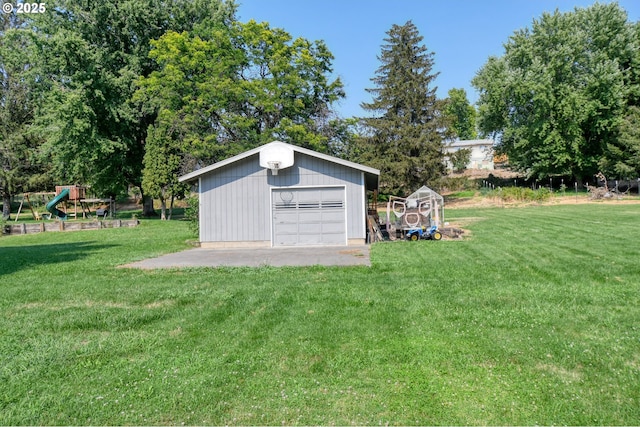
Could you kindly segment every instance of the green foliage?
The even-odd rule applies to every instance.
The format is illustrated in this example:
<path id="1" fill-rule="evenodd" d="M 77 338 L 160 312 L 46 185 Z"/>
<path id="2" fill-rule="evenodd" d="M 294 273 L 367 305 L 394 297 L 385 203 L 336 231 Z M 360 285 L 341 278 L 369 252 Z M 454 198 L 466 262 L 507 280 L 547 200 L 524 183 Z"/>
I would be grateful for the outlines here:
<path id="1" fill-rule="evenodd" d="M 340 79 L 330 79 L 332 55 L 322 41 L 293 40 L 287 32 L 251 21 L 245 24 L 235 22 L 235 2 L 222 0 L 138 0 L 87 2 L 59 0 L 47 4 L 48 13 L 30 15 L 24 23 L 12 15 L 1 22 L 17 25 L 22 30 L 1 34 L 3 92 L 0 116 L 3 134 L 0 143 L 0 187 L 5 198 L 29 183 L 42 182 L 32 170 L 39 159 L 50 168 L 56 183 L 89 183 L 97 194 L 118 195 L 132 185 L 143 190 L 142 198 L 159 197 L 164 211 L 165 200 L 178 196 L 185 190 L 177 184 L 175 177 L 207 162 L 217 161 L 276 138 L 327 153 L 330 139 L 341 138 L 341 126 L 332 116 L 330 104 L 344 96 Z"/>
<path id="2" fill-rule="evenodd" d="M 491 197 L 497 197 L 503 201 L 510 202 L 542 202 L 547 201 L 551 198 L 553 193 L 547 187 L 541 187 L 535 190 L 527 187 L 502 187 L 488 192 L 487 191 L 486 196 Z"/>
<path id="3" fill-rule="evenodd" d="M 455 136 L 462 140 L 472 140 L 477 138 L 476 125 L 476 109 L 469 103 L 465 89 L 454 89 L 449 90 L 444 113 L 450 121 L 452 127 L 455 132 Z"/>
<path id="4" fill-rule="evenodd" d="M 623 119 L 620 125 L 620 133 L 618 139 L 608 143 L 606 148 L 607 152 L 606 156 L 602 159 L 599 164 L 601 168 L 606 174 L 624 178 L 640 176 L 640 107 L 636 106 L 632 106 L 628 108 L 628 113 Z"/>
<path id="5" fill-rule="evenodd" d="M 479 189 L 479 185 L 477 181 L 467 178 L 469 177 L 461 176 L 454 177 L 452 176 L 443 176 L 438 182 L 436 188 L 442 193 L 461 191 L 465 191 L 469 190 L 474 192 Z"/>
<path id="6" fill-rule="evenodd" d="M 57 181 L 90 183 L 96 192 L 103 194 L 120 194 L 129 184 L 141 187 L 144 152 L 148 126 L 155 121 L 156 113 L 143 108 L 132 99 L 136 88 L 135 83 L 139 77 L 149 75 L 157 66 L 149 56 L 151 41 L 160 37 L 168 30 L 201 30 L 227 24 L 234 16 L 235 4 L 221 1 L 159 0 L 139 0 L 87 2 L 59 0 L 46 6 L 49 12 L 35 17 L 30 28 L 39 37 L 40 56 L 47 78 L 52 85 L 39 116 L 40 133 L 47 139 L 43 154 L 56 170 Z"/>
<path id="7" fill-rule="evenodd" d="M 199 197 L 196 195 L 192 195 L 186 198 L 187 206 L 185 212 L 185 217 L 189 224 L 189 229 L 195 236 L 199 236 L 199 227 L 200 223 L 199 214 Z"/>
<path id="8" fill-rule="evenodd" d="M 606 156 L 606 146 L 616 141 L 619 125 L 627 104 L 633 100 L 632 94 L 637 92 L 640 81 L 632 65 L 638 62 L 640 51 L 636 27 L 628 21 L 626 13 L 616 3 L 598 4 L 568 13 L 546 13 L 529 28 L 515 32 L 505 45 L 505 55 L 500 58 L 490 58 L 472 82 L 480 92 L 479 124 L 482 132 L 500 135 L 499 151 L 508 155 L 510 166 L 540 178 L 555 174 L 575 176 L 579 180 L 592 176 L 597 171 L 599 161 Z"/>
<path id="9" fill-rule="evenodd" d="M 330 104 L 344 96 L 340 80 L 328 81 L 333 57 L 322 41 L 313 43 L 301 38 L 294 40 L 282 29 L 273 29 L 267 24 L 250 21 L 246 24 L 236 23 L 226 30 L 212 32 L 203 38 L 188 32 L 169 32 L 153 43 L 152 57 L 161 68 L 139 81 L 138 99 L 142 100 L 151 108 L 162 112 L 158 119 L 170 123 L 171 135 L 174 145 L 190 162 L 207 163 L 218 161 L 264 143 L 277 139 L 321 151 L 327 151 L 328 141 L 321 123 L 328 116 Z"/>
<path id="10" fill-rule="evenodd" d="M 449 154 L 449 158 L 453 166 L 453 171 L 460 172 L 465 170 L 470 160 L 471 156 L 471 149 L 467 148 L 463 148 Z"/>
<path id="11" fill-rule="evenodd" d="M 161 218 L 166 220 L 166 200 L 172 197 L 182 190 L 182 186 L 178 183 L 176 173 L 179 169 L 181 160 L 179 152 L 173 143 L 166 125 L 162 124 L 159 119 L 157 125 L 149 128 L 143 162 L 144 166 L 142 180 L 142 186 L 144 191 L 152 197 L 160 199 L 161 205 Z"/>
<path id="12" fill-rule="evenodd" d="M 363 147 L 357 143 L 363 131 L 360 128 L 360 120 L 353 118 L 341 119 L 337 118 L 329 121 L 328 143 L 328 154 L 347 160 L 354 161 L 361 157 L 361 152 L 358 150 Z"/>
<path id="13" fill-rule="evenodd" d="M 47 175 L 48 165 L 39 162 L 36 153 L 42 141 L 33 131 L 33 125 L 42 93 L 40 88 L 36 82 L 40 75 L 37 65 L 37 50 L 31 32 L 22 29 L 8 28 L 0 32 L 0 196 L 4 202 L 2 217 L 6 219 L 10 216 L 10 200 L 17 192 L 36 190 L 41 188 L 50 182 Z"/>
<path id="14" fill-rule="evenodd" d="M 470 198 L 474 197 L 477 193 L 477 190 L 463 190 L 455 192 L 449 195 L 449 197 L 458 198 Z"/>
<path id="15" fill-rule="evenodd" d="M 361 161 L 381 170 L 380 189 L 382 193 L 407 195 L 423 185 L 432 184 L 444 174 L 444 159 L 442 147 L 444 123 L 442 104 L 436 97 L 433 83 L 438 74 L 431 72 L 434 64 L 433 56 L 422 43 L 422 38 L 414 24 L 410 21 L 402 26 L 394 25 L 387 33 L 380 57 L 381 64 L 372 80 L 376 87 L 366 90 L 374 96 L 372 103 L 365 103 L 361 106 L 374 115 L 362 120 L 366 129 L 362 140 Z"/>

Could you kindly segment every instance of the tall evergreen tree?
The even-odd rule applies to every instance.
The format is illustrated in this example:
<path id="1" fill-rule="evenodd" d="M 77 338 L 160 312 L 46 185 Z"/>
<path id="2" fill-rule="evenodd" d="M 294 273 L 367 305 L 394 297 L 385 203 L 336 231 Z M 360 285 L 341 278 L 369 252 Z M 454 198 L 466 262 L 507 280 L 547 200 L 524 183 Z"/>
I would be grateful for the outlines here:
<path id="1" fill-rule="evenodd" d="M 433 72 L 434 56 L 422 43 L 423 38 L 414 24 L 410 21 L 401 26 L 395 24 L 387 33 L 379 58 L 382 65 L 377 69 L 375 77 L 371 79 L 375 87 L 366 90 L 373 95 L 373 102 L 360 105 L 373 115 L 363 119 L 367 129 L 367 135 L 362 142 L 365 147 L 362 160 L 381 170 L 381 192 L 389 194 L 406 195 L 423 185 L 434 185 L 444 172 L 444 159 L 442 145 L 445 130 L 442 111 L 442 102 L 436 98 L 436 87 L 432 85 L 438 74 Z"/>

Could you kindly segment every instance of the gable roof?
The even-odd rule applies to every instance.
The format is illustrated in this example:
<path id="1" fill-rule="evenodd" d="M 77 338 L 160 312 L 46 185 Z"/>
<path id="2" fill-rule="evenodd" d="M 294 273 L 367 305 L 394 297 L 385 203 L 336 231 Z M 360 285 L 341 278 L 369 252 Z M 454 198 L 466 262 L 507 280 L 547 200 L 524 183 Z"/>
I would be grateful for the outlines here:
<path id="1" fill-rule="evenodd" d="M 366 187 L 371 190 L 378 188 L 378 179 L 380 174 L 379 170 L 322 153 L 278 141 L 273 141 L 242 153 L 179 177 L 179 182 L 187 182 L 195 180 L 204 175 L 231 164 L 254 155 L 259 154 L 262 149 L 268 146 L 276 144 L 288 146 L 295 152 L 303 154 L 364 172 Z"/>
<path id="2" fill-rule="evenodd" d="M 494 140 L 490 139 L 476 139 L 474 140 L 457 140 L 449 143 L 445 147 L 466 147 L 483 146 L 487 146 L 492 147 L 494 144 Z"/>

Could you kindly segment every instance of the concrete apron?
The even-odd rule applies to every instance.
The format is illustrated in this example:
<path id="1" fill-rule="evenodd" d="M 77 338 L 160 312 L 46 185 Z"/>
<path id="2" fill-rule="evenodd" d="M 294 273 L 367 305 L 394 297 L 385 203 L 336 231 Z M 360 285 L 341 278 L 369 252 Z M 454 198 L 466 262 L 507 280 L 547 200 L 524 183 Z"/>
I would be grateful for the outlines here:
<path id="1" fill-rule="evenodd" d="M 352 266 L 359 265 L 370 266 L 370 247 L 365 245 L 357 246 L 332 246 L 271 248 L 233 249 L 209 249 L 197 248 L 128 264 L 122 267 L 146 269 L 175 268 L 202 267 L 218 267 L 307 266 L 319 265 L 326 266 Z"/>

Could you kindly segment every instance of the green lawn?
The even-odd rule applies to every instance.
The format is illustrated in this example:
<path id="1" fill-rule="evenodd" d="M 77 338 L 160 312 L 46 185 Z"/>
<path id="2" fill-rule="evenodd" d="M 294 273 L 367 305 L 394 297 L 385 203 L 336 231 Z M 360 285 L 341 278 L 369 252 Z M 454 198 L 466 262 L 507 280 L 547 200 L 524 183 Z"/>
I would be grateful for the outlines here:
<path id="1" fill-rule="evenodd" d="M 447 219 L 466 222 L 472 235 L 463 241 L 380 243 L 372 247 L 372 267 L 326 268 L 197 269 L 162 271 L 142 271 L 117 268 L 121 264 L 186 247 L 188 228 L 185 222 L 144 221 L 136 228 L 0 237 L 0 425 L 228 424 L 369 425 L 389 424 L 640 425 L 640 205 L 596 204 L 496 209 L 446 210 Z"/>

